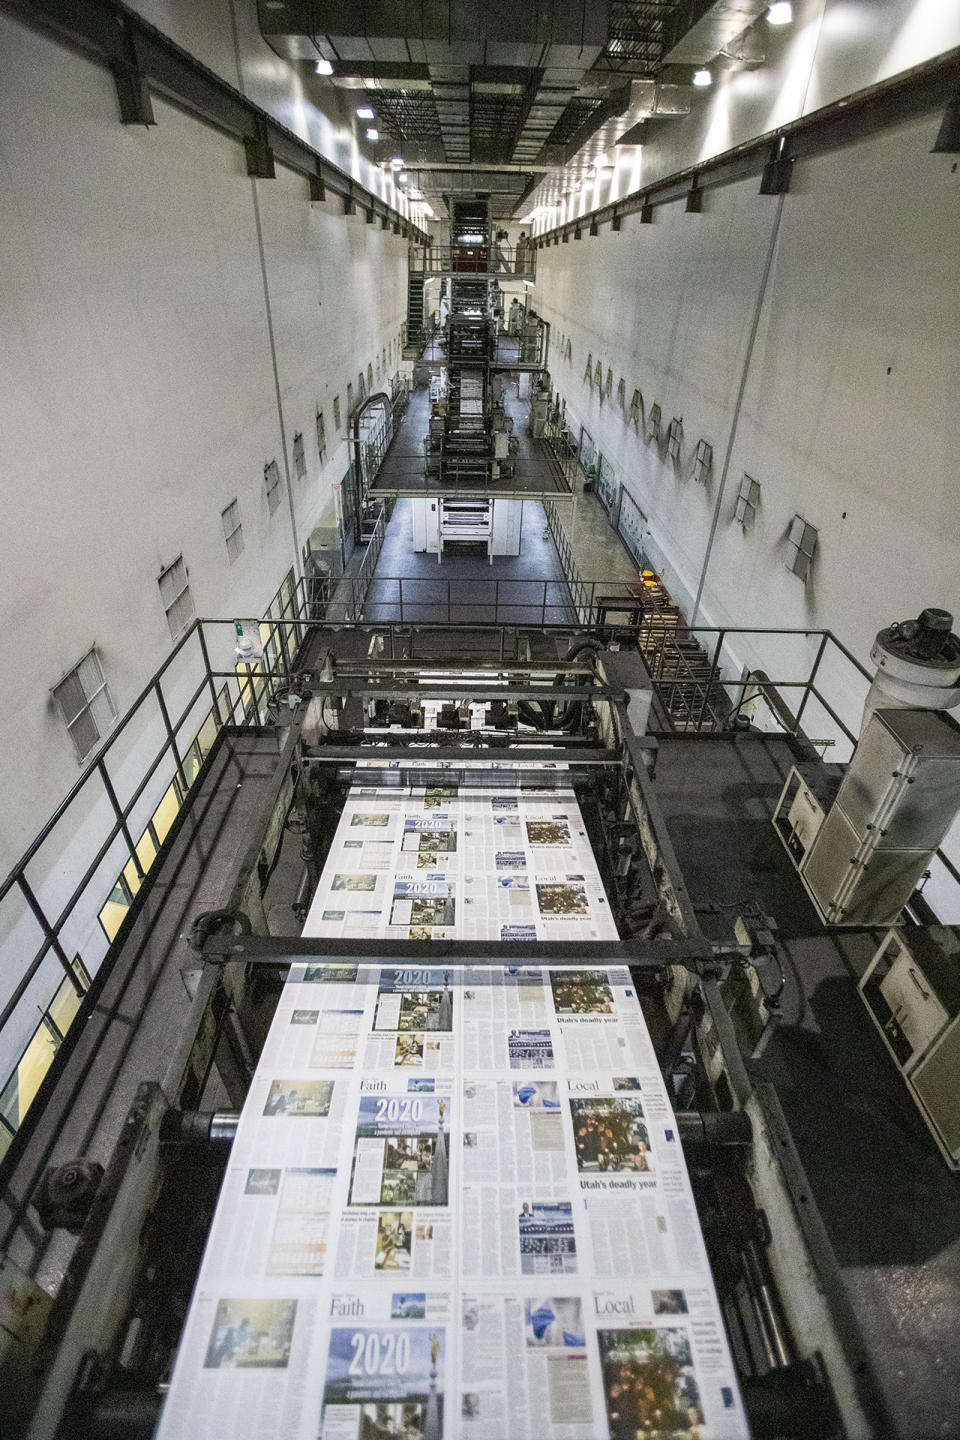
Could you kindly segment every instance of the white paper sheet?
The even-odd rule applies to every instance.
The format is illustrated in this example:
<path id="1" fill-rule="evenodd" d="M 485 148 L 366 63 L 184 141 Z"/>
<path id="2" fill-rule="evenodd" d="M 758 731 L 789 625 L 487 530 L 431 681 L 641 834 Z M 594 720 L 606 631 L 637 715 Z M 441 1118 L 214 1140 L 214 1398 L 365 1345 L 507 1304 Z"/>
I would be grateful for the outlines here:
<path id="1" fill-rule="evenodd" d="M 239 1125 L 159 1431 L 160 1440 L 261 1440 L 635 1440 L 642 1435 L 731 1440 L 748 1432 L 668 1095 L 628 971 L 411 965 L 347 967 L 296 963 L 291 969 Z M 389 791 L 352 794 L 344 811 L 304 933 L 503 938 L 615 938 L 616 930 L 573 793 L 444 794 Z"/>

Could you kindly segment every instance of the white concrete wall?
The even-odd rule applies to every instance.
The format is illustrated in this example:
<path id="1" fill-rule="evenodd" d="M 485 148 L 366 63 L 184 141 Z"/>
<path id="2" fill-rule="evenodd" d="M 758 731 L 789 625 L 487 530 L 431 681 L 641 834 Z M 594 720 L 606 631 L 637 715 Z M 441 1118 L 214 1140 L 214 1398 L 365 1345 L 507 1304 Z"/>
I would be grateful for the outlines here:
<path id="1" fill-rule="evenodd" d="M 376 376 L 398 369 L 406 299 L 406 242 L 357 216 L 344 219 L 338 198 L 311 205 L 305 180 L 281 169 L 273 182 L 248 179 L 241 146 L 155 98 L 156 127 L 124 127 L 118 122 L 113 82 L 107 72 L 0 16 L 0 232 L 3 236 L 3 282 L 0 286 L 0 461 L 5 503 L 0 538 L 0 604 L 4 619 L 4 669 L 0 698 L 0 874 L 14 862 L 80 772 L 49 689 L 96 642 L 116 708 L 122 715 L 171 648 L 157 582 L 159 571 L 183 553 L 198 615 L 260 615 L 297 557 L 294 536 L 302 546 L 348 464 L 345 430 L 333 427 L 332 398 L 338 394 L 346 423 L 346 388 L 370 362 Z M 80 862 L 50 849 L 34 869 L 37 886 L 53 910 L 72 886 Z M 231 565 L 224 542 L 220 512 L 238 498 L 246 548 Z M 282 504 L 270 516 L 262 472 L 274 457 L 280 462 Z M 294 432 L 303 432 L 308 476 L 295 479 L 291 451 Z M 328 447 L 322 465 L 316 448 L 316 406 L 324 411 Z M 192 681 L 183 669 L 170 702 L 185 701 Z M 284 444 L 293 493 L 293 525 L 287 499 Z M 14 946 L 8 964 L 22 966 L 28 948 Z M 90 950 L 95 962 L 100 941 L 89 917 Z M 268 296 L 275 344 L 276 382 L 267 319 Z M 225 638 L 219 663 L 229 664 L 231 645 Z M 12 924 L 9 911 L 0 917 L 0 937 Z M 142 748 L 128 763 L 146 768 Z M 85 952 L 83 934 L 70 941 Z"/>
<path id="2" fill-rule="evenodd" d="M 960 442 L 960 209 L 955 157 L 929 153 L 940 122 L 939 113 L 881 133 L 860 145 L 798 162 L 783 208 L 703 593 L 699 624 L 831 628 L 865 664 L 879 627 L 935 604 L 960 615 L 960 495 L 955 481 Z M 706 192 L 702 214 L 686 214 L 682 202 L 656 208 L 652 225 L 628 216 L 622 229 L 539 250 L 535 304 L 553 327 L 553 381 L 650 520 L 650 555 L 688 617 L 700 583 L 751 325 L 780 202 L 758 195 L 755 179 Z M 796 640 L 730 639 L 723 657 L 728 676 L 756 666 L 781 679 L 805 677 L 815 642 Z M 839 659 L 825 670 L 822 686 L 855 732 L 867 684 Z M 786 567 L 785 534 L 796 512 L 820 531 L 812 575 L 805 586 Z M 634 387 L 662 407 L 662 444 L 644 438 L 615 400 L 621 374 L 628 406 Z M 744 472 L 762 484 L 758 522 L 746 535 L 732 516 Z M 613 397 L 605 400 L 583 380 L 588 353 L 613 373 Z M 713 471 L 706 487 L 691 479 L 698 439 L 713 445 Z M 808 733 L 828 737 L 839 732 L 816 703 L 804 717 Z M 684 422 L 679 465 L 666 454 L 666 429 L 674 415 Z M 572 359 L 559 361 L 563 336 L 571 340 Z"/>
<path id="3" fill-rule="evenodd" d="M 799 163 L 783 210 L 703 598 L 703 623 L 832 627 L 865 662 L 878 626 L 931 603 L 959 610 L 960 506 L 953 477 L 960 438 L 960 293 L 952 279 L 960 262 L 959 183 L 951 157 L 928 153 L 940 118 L 935 116 L 880 134 L 867 143 Z M 621 231 L 538 251 L 536 304 L 552 325 L 555 357 L 563 335 L 572 339 L 572 359 L 554 362 L 554 382 L 650 519 L 653 550 L 687 612 L 698 587 L 753 316 L 778 208 L 776 198 L 758 196 L 756 179 L 708 192 L 701 215 L 687 215 L 681 203 L 657 208 L 650 226 L 628 216 Z M 821 532 L 813 573 L 806 587 L 786 570 L 784 536 L 797 511 Z M 617 380 L 623 375 L 628 406 L 634 387 L 662 408 L 662 445 L 646 440 L 616 403 Z M 731 516 L 744 471 L 762 484 L 759 521 L 746 536 Z M 588 352 L 614 373 L 613 398 L 605 399 L 583 379 Z M 713 445 L 713 473 L 706 488 L 692 481 L 693 456 L 700 437 Z M 674 415 L 684 420 L 680 465 L 666 457 L 666 428 Z"/>
<path id="4" fill-rule="evenodd" d="M 666 176 L 720 154 L 744 142 L 960 46 L 960 5 L 944 0 L 793 0 L 794 24 L 772 28 L 762 16 L 728 47 L 732 55 L 760 58 L 760 64 L 739 65 L 719 55 L 708 62 L 715 82 L 709 89 L 688 88 L 689 115 L 653 118 L 644 145 L 612 146 L 605 156 L 608 166 L 582 188 L 559 197 L 549 208 L 550 182 L 537 187 L 529 199 L 527 214 L 537 211 L 534 233 L 623 197 Z M 595 154 L 589 141 L 582 153 Z"/>
<path id="5" fill-rule="evenodd" d="M 406 215 L 411 211 L 403 188 L 395 184 L 392 171 L 381 169 L 381 162 L 390 157 L 387 142 L 371 143 L 364 134 L 371 122 L 355 116 L 358 93 L 335 85 L 330 78 L 317 76 L 309 61 L 291 63 L 276 54 L 259 30 L 256 0 L 138 0 L 132 7 L 144 18 L 345 171 Z"/>

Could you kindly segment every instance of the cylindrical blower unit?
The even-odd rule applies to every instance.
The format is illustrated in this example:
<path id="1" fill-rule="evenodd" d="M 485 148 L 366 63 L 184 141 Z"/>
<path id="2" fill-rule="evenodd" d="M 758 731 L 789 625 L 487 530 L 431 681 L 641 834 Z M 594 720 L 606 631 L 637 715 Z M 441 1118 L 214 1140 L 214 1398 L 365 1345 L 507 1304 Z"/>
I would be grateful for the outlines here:
<path id="1" fill-rule="evenodd" d="M 945 610 L 929 608 L 923 610 L 917 619 L 894 623 L 878 633 L 870 657 L 878 669 L 866 699 L 860 734 L 876 709 L 913 708 L 948 710 L 960 704 L 960 639 L 952 632 L 953 616 Z"/>

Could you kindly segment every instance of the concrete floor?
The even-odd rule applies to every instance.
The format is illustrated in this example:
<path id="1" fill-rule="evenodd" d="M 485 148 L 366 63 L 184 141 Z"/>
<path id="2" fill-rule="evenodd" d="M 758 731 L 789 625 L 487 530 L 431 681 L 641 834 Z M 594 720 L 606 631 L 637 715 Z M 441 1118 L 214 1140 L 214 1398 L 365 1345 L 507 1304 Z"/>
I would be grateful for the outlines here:
<path id="1" fill-rule="evenodd" d="M 440 564 L 436 555 L 413 551 L 413 500 L 401 498 L 396 503 L 364 609 L 364 619 L 376 621 L 541 624 L 569 623 L 573 618 L 570 596 L 547 526 L 543 507 L 538 501 L 515 501 L 522 506 L 520 554 L 516 556 L 496 556 L 492 562 L 483 554 L 468 553 L 459 549 L 446 550 Z"/>
<path id="2" fill-rule="evenodd" d="M 413 551 L 413 500 L 397 499 L 362 614 L 367 622 L 567 624 L 575 620 L 571 598 L 540 500 L 517 500 L 522 507 L 520 554 L 489 558 L 454 547 L 446 551 L 439 563 L 436 555 Z M 582 495 L 558 503 L 558 510 L 581 578 L 608 592 L 612 583 L 636 579 L 636 566 L 607 520 L 605 511 L 595 495 Z M 429 393 L 424 386 L 413 391 L 407 415 L 380 472 L 385 488 L 405 483 L 420 458 L 429 418 Z M 518 457 L 527 476 L 536 473 L 545 490 L 554 486 L 540 443 L 529 435 L 529 400 L 521 398 L 515 381 L 506 390 L 503 404 L 519 442 Z"/>

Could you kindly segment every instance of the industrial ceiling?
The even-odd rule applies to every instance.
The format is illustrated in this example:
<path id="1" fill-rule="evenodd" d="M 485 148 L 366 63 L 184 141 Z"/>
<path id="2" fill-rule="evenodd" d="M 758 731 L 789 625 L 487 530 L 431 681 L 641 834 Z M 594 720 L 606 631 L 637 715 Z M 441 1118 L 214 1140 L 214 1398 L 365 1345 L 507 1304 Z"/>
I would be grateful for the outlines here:
<path id="1" fill-rule="evenodd" d="M 353 106 L 373 109 L 379 139 L 371 143 L 376 160 L 403 157 L 405 182 L 414 196 L 421 192 L 438 215 L 444 214 L 446 196 L 480 190 L 490 195 L 494 217 L 505 220 L 522 216 L 527 195 L 546 177 L 578 157 L 583 164 L 651 114 L 685 113 L 689 107 L 682 95 L 690 76 L 667 63 L 670 50 L 698 27 L 743 29 L 758 13 L 757 0 L 540 0 L 493 6 L 463 0 L 257 0 L 262 31 L 270 46 L 301 69 L 307 82 L 349 89 Z M 318 60 L 333 72 L 321 78 L 314 75 Z"/>

